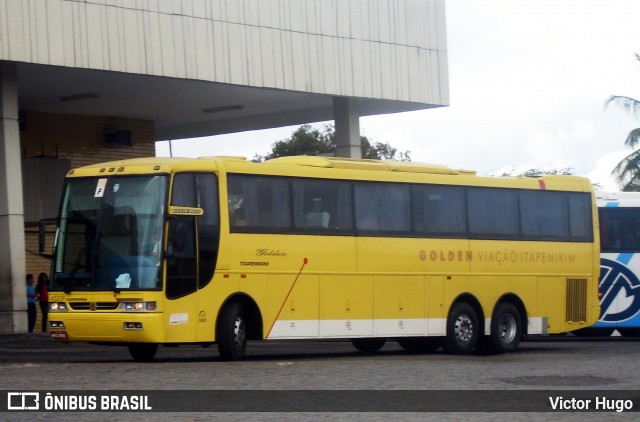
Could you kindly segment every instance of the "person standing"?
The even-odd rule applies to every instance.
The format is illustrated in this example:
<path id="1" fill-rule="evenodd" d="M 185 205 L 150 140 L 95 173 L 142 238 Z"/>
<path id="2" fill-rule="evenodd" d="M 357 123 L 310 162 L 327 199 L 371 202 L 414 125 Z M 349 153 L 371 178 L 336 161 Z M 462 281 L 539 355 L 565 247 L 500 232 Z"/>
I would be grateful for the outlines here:
<path id="1" fill-rule="evenodd" d="M 48 275 L 43 272 L 39 274 L 37 283 L 36 288 L 36 294 L 37 300 L 39 300 L 42 318 L 42 332 L 47 332 L 48 311 L 48 307 L 49 297 L 48 298 L 49 280 Z"/>
<path id="2" fill-rule="evenodd" d="M 33 332 L 36 320 L 36 293 L 35 288 L 33 285 L 34 279 L 32 274 L 27 274 L 26 279 L 27 302 L 28 322 L 28 332 L 31 333 Z"/>

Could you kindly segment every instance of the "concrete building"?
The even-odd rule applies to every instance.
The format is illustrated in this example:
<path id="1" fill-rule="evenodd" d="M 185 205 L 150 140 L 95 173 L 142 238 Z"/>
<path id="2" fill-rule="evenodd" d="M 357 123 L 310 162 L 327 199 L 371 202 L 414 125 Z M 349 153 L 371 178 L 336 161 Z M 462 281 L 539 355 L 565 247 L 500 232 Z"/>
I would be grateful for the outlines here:
<path id="1" fill-rule="evenodd" d="M 0 0 L 0 244 L 4 245 L 0 260 L 0 332 L 26 332 L 25 273 L 49 272 L 49 263 L 37 255 L 37 220 L 56 215 L 63 174 L 71 167 L 108 160 L 154 155 L 154 141 L 187 138 L 335 119 L 338 155 L 359 157 L 359 117 L 448 105 L 447 57 L 444 0 L 46 0 Z"/>

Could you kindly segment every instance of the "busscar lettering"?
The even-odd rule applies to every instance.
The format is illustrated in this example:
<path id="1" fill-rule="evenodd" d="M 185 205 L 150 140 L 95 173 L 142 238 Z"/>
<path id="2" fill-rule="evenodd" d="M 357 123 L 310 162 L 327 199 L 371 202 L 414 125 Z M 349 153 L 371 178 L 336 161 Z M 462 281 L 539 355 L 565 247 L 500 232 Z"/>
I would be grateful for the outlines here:
<path id="1" fill-rule="evenodd" d="M 197 209 L 181 208 L 176 208 L 171 211 L 175 214 L 198 215 L 202 213 L 201 211 Z"/>

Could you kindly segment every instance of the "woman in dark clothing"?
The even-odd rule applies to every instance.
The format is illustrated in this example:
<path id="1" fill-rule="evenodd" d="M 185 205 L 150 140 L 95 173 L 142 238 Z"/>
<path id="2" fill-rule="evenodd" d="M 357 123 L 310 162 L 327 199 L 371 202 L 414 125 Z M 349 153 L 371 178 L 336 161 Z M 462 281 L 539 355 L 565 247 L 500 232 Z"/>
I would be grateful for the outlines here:
<path id="1" fill-rule="evenodd" d="M 40 303 L 40 307 L 42 315 L 42 332 L 47 332 L 48 308 L 48 303 L 49 299 L 48 297 L 49 279 L 47 273 L 40 273 L 38 277 L 36 288 L 36 294 L 38 299 Z"/>

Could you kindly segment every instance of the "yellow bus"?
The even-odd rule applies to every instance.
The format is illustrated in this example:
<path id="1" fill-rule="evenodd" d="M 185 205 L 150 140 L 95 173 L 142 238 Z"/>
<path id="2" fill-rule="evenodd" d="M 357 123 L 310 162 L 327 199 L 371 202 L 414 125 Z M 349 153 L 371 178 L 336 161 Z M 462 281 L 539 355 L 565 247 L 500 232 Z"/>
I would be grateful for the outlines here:
<path id="1" fill-rule="evenodd" d="M 412 352 L 434 351 L 441 346 L 452 354 L 509 352 L 515 350 L 524 334 L 563 333 L 589 326 L 598 320 L 599 246 L 595 197 L 589 180 L 578 177 L 505 178 L 479 177 L 473 172 L 420 163 L 303 156 L 283 157 L 257 164 L 238 157 L 132 159 L 78 168 L 68 173 L 54 236 L 45 237 L 47 221 L 41 223 L 41 254 L 48 239 L 52 266 L 49 321 L 52 338 L 67 342 L 77 341 L 127 345 L 134 360 L 152 360 L 159 345 L 217 344 L 222 360 L 242 360 L 248 340 L 297 339 L 347 339 L 360 351 L 375 353 L 390 339 Z"/>

